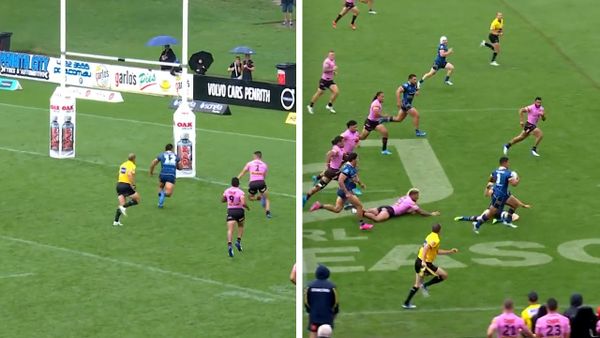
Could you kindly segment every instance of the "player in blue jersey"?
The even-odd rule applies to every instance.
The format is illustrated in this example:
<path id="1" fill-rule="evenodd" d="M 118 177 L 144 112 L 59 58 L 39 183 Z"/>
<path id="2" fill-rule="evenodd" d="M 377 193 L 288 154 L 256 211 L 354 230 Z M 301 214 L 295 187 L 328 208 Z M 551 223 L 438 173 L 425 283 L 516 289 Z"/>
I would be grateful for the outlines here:
<path id="1" fill-rule="evenodd" d="M 532 206 L 525 203 L 520 200 L 513 194 L 511 194 L 510 200 L 504 205 L 515 209 L 519 207 L 528 208 Z M 493 219 L 492 223 L 494 224 L 498 222 L 504 222 L 508 216 L 508 211 L 504 211 L 504 207 L 503 209 L 499 209 Z M 456 221 L 463 221 L 476 222 L 479 215 L 473 216 L 458 216 L 453 219 Z M 484 192 L 484 197 L 491 197 L 493 193 L 493 189 L 494 183 L 488 182 Z M 512 222 L 516 221 L 521 217 L 516 213 L 512 213 Z M 486 207 L 482 214 L 487 214 L 489 218 L 489 211 Z M 508 203 L 514 203 L 514 204 L 508 206 Z"/>
<path id="2" fill-rule="evenodd" d="M 327 204 L 322 204 L 318 201 L 311 206 L 310 211 L 313 212 L 320 209 L 324 209 L 338 214 L 343 208 L 345 202 L 347 201 L 351 203 L 357 211 L 356 214 L 359 224 L 359 228 L 362 230 L 369 230 L 373 228 L 373 225 L 364 222 L 364 209 L 362 203 L 353 191 L 358 183 L 363 189 L 366 187 L 360 180 L 358 176 L 358 168 L 357 164 L 358 160 L 358 154 L 353 152 L 347 154 L 344 156 L 345 164 L 343 165 L 338 178 L 339 187 L 337 191 L 337 196 L 335 205 Z"/>
<path id="3" fill-rule="evenodd" d="M 417 137 L 422 137 L 426 136 L 426 132 L 419 130 L 419 112 L 413 107 L 412 102 L 415 96 L 419 94 L 418 82 L 415 74 L 410 74 L 407 82 L 401 85 L 396 91 L 397 105 L 399 111 L 396 116 L 385 117 L 380 119 L 380 123 L 387 122 L 401 122 L 410 114 L 413 119 L 413 124 L 415 128 L 415 133 Z"/>
<path id="4" fill-rule="evenodd" d="M 176 178 L 176 170 L 181 168 L 180 158 L 173 152 L 173 145 L 169 143 L 165 147 L 165 151 L 159 154 L 152 162 L 149 171 L 150 176 L 153 176 L 154 169 L 159 162 L 161 165 L 161 170 L 159 176 L 158 208 L 162 208 L 164 205 L 165 198 L 172 196 Z"/>
<path id="5" fill-rule="evenodd" d="M 437 54 L 433 64 L 429 72 L 423 75 L 416 86 L 420 87 L 425 80 L 435 75 L 439 69 L 445 69 L 448 71 L 444 80 L 445 84 L 452 86 L 454 84 L 450 81 L 450 77 L 454 69 L 453 64 L 449 63 L 446 59 L 449 55 L 453 53 L 453 48 L 448 48 L 448 40 L 446 36 L 442 36 L 440 39 L 440 43 L 437 50 Z"/>
<path id="6" fill-rule="evenodd" d="M 509 205 L 508 213 L 502 222 L 509 227 L 516 228 L 516 227 L 512 222 L 512 217 L 518 204 L 516 203 L 515 199 L 508 190 L 510 185 L 517 186 L 520 181 L 516 172 L 509 169 L 509 161 L 508 157 L 501 157 L 499 161 L 500 166 L 490 174 L 489 182 L 494 184 L 492 188 L 491 202 L 488 208 L 488 212 L 481 215 L 477 219 L 473 224 L 473 231 L 478 234 L 482 224 L 495 215 L 504 208 L 505 204 Z"/>

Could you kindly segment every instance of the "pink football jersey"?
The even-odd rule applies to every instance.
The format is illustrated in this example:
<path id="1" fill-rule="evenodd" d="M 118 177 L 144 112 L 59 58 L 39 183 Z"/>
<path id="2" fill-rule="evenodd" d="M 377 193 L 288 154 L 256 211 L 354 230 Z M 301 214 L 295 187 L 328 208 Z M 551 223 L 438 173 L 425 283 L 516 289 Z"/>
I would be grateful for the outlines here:
<path id="1" fill-rule="evenodd" d="M 251 161 L 246 164 L 245 169 L 249 172 L 250 176 L 250 182 L 264 180 L 267 172 L 268 168 L 267 164 L 260 160 L 256 159 L 256 160 Z"/>
<path id="2" fill-rule="evenodd" d="M 411 213 L 419 209 L 419 206 L 407 195 L 405 195 L 398 199 L 396 203 L 392 206 L 395 215 L 398 216 L 407 213 Z"/>
<path id="3" fill-rule="evenodd" d="M 228 209 L 238 209 L 243 208 L 242 201 L 242 197 L 245 195 L 243 191 L 237 187 L 230 187 L 224 191 L 223 196 L 226 200 Z"/>
<path id="4" fill-rule="evenodd" d="M 568 318 L 558 313 L 550 313 L 544 316 L 543 316 L 537 320 L 536 325 L 535 332 L 537 337 L 551 338 L 562 338 L 566 337 L 566 334 L 570 334 L 570 324 Z"/>
<path id="5" fill-rule="evenodd" d="M 528 330 L 528 329 L 523 319 L 511 312 L 505 312 L 493 318 L 491 325 L 491 328 L 497 332 L 497 337 L 508 338 L 521 338 L 521 333 L 520 335 L 521 330 Z"/>

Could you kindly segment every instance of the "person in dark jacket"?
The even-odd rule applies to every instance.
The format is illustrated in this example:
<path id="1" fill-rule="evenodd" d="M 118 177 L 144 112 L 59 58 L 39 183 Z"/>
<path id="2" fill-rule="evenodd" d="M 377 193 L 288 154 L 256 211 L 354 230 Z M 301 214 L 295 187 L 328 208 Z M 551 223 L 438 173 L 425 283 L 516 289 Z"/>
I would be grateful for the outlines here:
<path id="1" fill-rule="evenodd" d="M 255 66 L 250 54 L 245 54 L 245 58 L 242 62 L 242 80 L 252 81 L 253 77 L 252 74 L 255 70 Z"/>
<path id="2" fill-rule="evenodd" d="M 316 270 L 315 274 L 317 279 L 309 283 L 305 291 L 305 308 L 309 315 L 309 324 L 308 328 L 310 332 L 310 338 L 316 338 L 318 329 L 321 325 L 328 324 L 333 328 L 334 319 L 339 311 L 339 306 L 338 295 L 335 284 L 328 280 L 330 273 L 329 269 L 323 265 L 319 265 Z"/>
<path id="3" fill-rule="evenodd" d="M 166 45 L 165 44 L 164 49 L 161 53 L 159 60 L 159 61 L 164 62 L 172 62 L 172 63 L 176 62 L 177 58 L 174 52 L 170 47 L 170 45 Z M 161 70 L 171 70 L 174 68 L 171 66 L 161 66 Z"/>
<path id="4" fill-rule="evenodd" d="M 583 304 L 583 298 L 581 294 L 575 293 L 571 295 L 570 302 L 570 307 L 564 312 L 564 316 L 568 317 L 572 328 L 573 325 L 573 321 L 577 312 L 578 308 Z"/>

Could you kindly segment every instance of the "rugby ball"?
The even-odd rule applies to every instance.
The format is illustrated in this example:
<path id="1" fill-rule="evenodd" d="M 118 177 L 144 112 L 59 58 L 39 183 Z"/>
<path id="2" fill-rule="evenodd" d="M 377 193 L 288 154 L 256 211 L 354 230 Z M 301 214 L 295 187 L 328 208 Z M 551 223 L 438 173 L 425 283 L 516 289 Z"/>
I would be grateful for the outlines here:
<path id="1" fill-rule="evenodd" d="M 515 180 L 519 180 L 519 177 L 517 172 L 516 171 L 512 171 L 511 178 Z"/>
<path id="2" fill-rule="evenodd" d="M 356 208 L 352 208 L 351 211 L 352 214 L 356 214 L 357 213 L 357 209 Z"/>

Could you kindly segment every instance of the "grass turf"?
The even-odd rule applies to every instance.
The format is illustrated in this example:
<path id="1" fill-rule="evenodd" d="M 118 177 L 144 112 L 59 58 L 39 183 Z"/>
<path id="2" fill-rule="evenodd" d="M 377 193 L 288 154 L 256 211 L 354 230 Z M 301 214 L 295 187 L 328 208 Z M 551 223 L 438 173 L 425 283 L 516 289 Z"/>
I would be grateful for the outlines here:
<path id="1" fill-rule="evenodd" d="M 394 92 L 410 73 L 424 74 L 432 65 L 439 36 L 446 35 L 455 51 L 448 60 L 456 66 L 452 88 L 443 85 L 444 70 L 425 83 L 414 104 L 421 114 L 421 128 L 429 133 L 427 139 L 452 186 L 451 196 L 431 201 L 439 187 L 430 184 L 421 187 L 425 210 L 441 210 L 442 216 L 434 218 L 406 216 L 377 225 L 371 233 L 360 233 L 355 219 L 348 213 L 324 221 L 326 210 L 310 214 L 305 211 L 304 236 L 305 263 L 311 280 L 315 262 L 321 262 L 333 268 L 332 279 L 339 287 L 342 311 L 336 321 L 336 335 L 349 337 L 473 337 L 483 335 L 492 316 L 499 312 L 502 299 L 512 297 L 520 310 L 526 303 L 526 294 L 535 288 L 544 302 L 550 296 L 558 297 L 561 310 L 567 308 L 569 294 L 582 291 L 586 304 L 599 304 L 593 276 L 600 252 L 595 224 L 599 218 L 594 203 L 598 188 L 597 167 L 600 162 L 594 155 L 598 109 L 593 98 L 598 95 L 600 78 L 592 60 L 599 47 L 594 45 L 590 19 L 599 15 L 593 1 L 581 1 L 567 7 L 561 1 L 486 1 L 374 2 L 378 15 L 369 15 L 361 3 L 356 32 L 349 29 L 350 16 L 343 18 L 334 31 L 330 24 L 341 7 L 339 2 L 306 1 L 304 23 L 304 105 L 308 104 L 318 82 L 322 62 L 330 48 L 335 50 L 339 69 L 336 79 L 340 89 L 335 116 L 324 110 L 329 92 L 315 105 L 316 115 L 304 114 L 304 164 L 321 163 L 333 137 L 343 131 L 348 120 L 364 121 L 373 95 L 382 89 L 385 93 L 384 112 L 396 114 Z M 534 205 L 531 210 L 521 210 L 518 230 L 485 224 L 479 237 L 472 233 L 470 223 L 454 223 L 453 216 L 479 214 L 489 202 L 481 196 L 484 184 L 502 154 L 502 145 L 519 133 L 517 108 L 530 104 L 535 96 L 543 96 L 549 120 L 539 124 L 546 135 L 539 148 L 541 159 L 530 156 L 531 138 L 511 148 L 509 156 L 522 181 L 513 191 L 521 199 Z M 361 178 L 368 186 L 361 199 L 367 203 L 401 196 L 414 184 L 405 169 L 416 165 L 426 174 L 431 168 L 423 164 L 428 158 L 413 157 L 414 163 L 403 163 L 396 153 L 408 150 L 392 148 L 393 156 L 379 155 L 379 135 L 373 132 L 370 145 L 359 148 Z M 443 223 L 441 248 L 458 247 L 462 252 L 451 257 L 454 261 L 439 261 L 439 265 L 448 267 L 449 280 L 431 288 L 432 298 L 415 297 L 416 311 L 406 312 L 400 306 L 414 281 L 413 260 L 433 221 Z M 478 46 L 497 10 L 504 12 L 506 22 L 498 68 L 489 66 L 491 52 Z M 387 124 L 391 139 L 415 139 L 409 118 L 401 124 Z M 577 240 L 591 240 L 585 251 L 594 258 L 586 263 L 560 244 Z M 325 190 L 310 200 L 334 202 L 334 190 Z M 501 256 L 509 250 L 529 252 L 529 257 Z M 304 177 L 307 182 L 315 171 L 305 166 Z"/>

